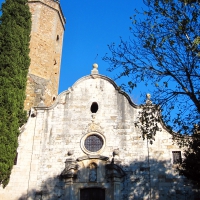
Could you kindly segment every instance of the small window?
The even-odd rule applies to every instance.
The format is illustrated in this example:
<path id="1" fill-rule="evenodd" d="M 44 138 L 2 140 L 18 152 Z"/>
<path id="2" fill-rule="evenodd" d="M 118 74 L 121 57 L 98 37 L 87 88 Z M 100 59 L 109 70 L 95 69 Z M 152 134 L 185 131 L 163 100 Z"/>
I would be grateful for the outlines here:
<path id="1" fill-rule="evenodd" d="M 182 162 L 181 155 L 181 151 L 172 151 L 173 157 L 173 164 L 180 164 Z"/>
<path id="2" fill-rule="evenodd" d="M 91 106 L 91 111 L 92 113 L 96 113 L 98 110 L 98 104 L 95 102 L 93 102 Z"/>
<path id="3" fill-rule="evenodd" d="M 56 40 L 57 41 L 59 41 L 59 35 L 57 35 Z"/>

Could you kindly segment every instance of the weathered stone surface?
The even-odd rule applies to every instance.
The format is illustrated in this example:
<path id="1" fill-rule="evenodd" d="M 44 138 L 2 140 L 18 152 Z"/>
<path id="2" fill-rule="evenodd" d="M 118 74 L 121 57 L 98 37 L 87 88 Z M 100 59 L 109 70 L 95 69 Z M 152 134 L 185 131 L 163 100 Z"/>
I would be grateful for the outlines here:
<path id="1" fill-rule="evenodd" d="M 105 188 L 106 200 L 115 199 L 121 200 L 134 199 L 185 199 L 186 196 L 191 199 L 195 199 L 196 192 L 193 192 L 193 185 L 185 178 L 179 175 L 173 163 L 172 155 L 172 151 L 183 151 L 173 143 L 171 134 L 167 132 L 166 128 L 159 124 L 160 130 L 155 136 L 155 140 L 151 146 L 147 141 L 142 139 L 140 131 L 135 128 L 134 122 L 137 120 L 138 112 L 141 108 L 133 103 L 127 95 L 116 88 L 118 88 L 112 80 L 104 76 L 97 74 L 93 74 L 79 79 L 69 90 L 62 93 L 58 96 L 54 104 L 50 107 L 41 107 L 35 108 L 34 114 L 23 128 L 19 138 L 18 159 L 17 165 L 13 169 L 9 185 L 4 189 L 0 189 L 0 197 L 7 199 L 17 199 L 29 197 L 29 199 L 69 199 L 78 200 L 80 196 L 80 190 L 84 188 L 93 187 Z M 85 144 L 85 139 L 91 135 L 96 135 L 98 142 L 98 137 L 102 138 L 103 145 L 100 150 L 91 152 L 82 148 Z M 98 109 L 95 114 L 91 112 L 91 106 L 95 101 L 98 105 Z M 106 166 L 116 166 L 118 167 L 109 168 L 110 172 L 106 171 Z M 112 115 L 117 117 L 111 119 Z"/>
<path id="2" fill-rule="evenodd" d="M 192 185 L 185 177 L 180 176 L 173 162 L 172 151 L 182 151 L 172 140 L 172 136 L 162 124 L 158 124 L 159 129 L 151 146 L 147 140 L 143 140 L 140 129 L 134 126 L 142 107 L 134 104 L 128 95 L 124 92 L 110 79 L 98 74 L 98 65 L 94 64 L 90 75 L 79 79 L 73 86 L 56 97 L 57 93 L 64 26 L 65 20 L 57 0 L 29 0 L 29 4 L 32 15 L 31 50 L 31 65 L 29 69 L 25 106 L 27 110 L 34 106 L 40 106 L 31 109 L 30 116 L 27 123 L 21 129 L 21 133 L 19 137 L 18 157 L 17 164 L 13 168 L 8 186 L 4 189 L 0 186 L 0 199 L 7 200 L 39 199 L 48 200 L 79 200 L 82 189 L 89 188 L 102 188 L 105 192 L 105 200 L 123 200 L 134 199 L 138 200 L 153 199 L 199 199 L 199 190 Z M 147 102 L 151 101 L 149 96 Z"/>
<path id="3" fill-rule="evenodd" d="M 28 3 L 32 17 L 32 26 L 30 46 L 30 53 L 31 63 L 29 68 L 29 72 L 26 90 L 26 99 L 24 104 L 25 110 L 30 110 L 30 107 L 37 106 L 40 101 L 40 96 L 44 95 L 45 100 L 44 104 L 48 106 L 52 104 L 56 97 L 58 93 L 58 89 L 60 69 L 63 39 L 64 33 L 65 20 L 61 9 L 59 4 L 55 1 L 51 0 L 29 0 Z"/>

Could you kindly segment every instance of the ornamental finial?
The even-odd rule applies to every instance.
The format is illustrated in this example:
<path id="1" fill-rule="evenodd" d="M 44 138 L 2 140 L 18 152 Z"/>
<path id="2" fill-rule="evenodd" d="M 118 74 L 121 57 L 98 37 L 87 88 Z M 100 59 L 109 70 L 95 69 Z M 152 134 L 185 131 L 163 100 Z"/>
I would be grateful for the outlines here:
<path id="1" fill-rule="evenodd" d="M 98 64 L 94 63 L 93 65 L 93 69 L 91 70 L 91 74 L 98 74 Z"/>

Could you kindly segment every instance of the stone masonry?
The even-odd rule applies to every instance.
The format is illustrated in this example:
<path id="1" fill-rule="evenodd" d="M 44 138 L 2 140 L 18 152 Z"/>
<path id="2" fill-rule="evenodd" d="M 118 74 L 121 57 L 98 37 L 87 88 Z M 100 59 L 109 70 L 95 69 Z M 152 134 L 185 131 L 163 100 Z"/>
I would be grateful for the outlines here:
<path id="1" fill-rule="evenodd" d="M 97 195 L 92 199 L 99 200 L 166 200 L 199 199 L 198 190 L 184 177 L 179 174 L 176 168 L 177 164 L 174 161 L 173 152 L 183 153 L 182 149 L 173 143 L 172 137 L 161 120 L 158 124 L 159 130 L 156 134 L 155 141 L 151 145 L 148 140 L 143 140 L 140 130 L 135 125 L 142 107 L 134 104 L 128 95 L 124 92 L 109 78 L 98 74 L 97 64 L 94 67 L 91 74 L 80 79 L 71 87 L 66 91 L 62 92 L 56 99 L 51 107 L 36 107 L 31 110 L 30 116 L 28 122 L 21 129 L 21 133 L 19 137 L 18 158 L 17 163 L 13 168 L 9 184 L 5 189 L 0 188 L 0 199 L 7 200 L 39 199 L 48 200 L 83 200 L 87 199 L 88 195 Z"/>
<path id="2" fill-rule="evenodd" d="M 63 38 L 64 34 L 65 20 L 60 5 L 58 1 L 50 0 L 29 0 L 28 3 L 32 17 L 32 25 L 30 47 L 30 54 L 31 62 L 27 79 L 26 95 L 26 99 L 24 105 L 26 111 L 30 110 L 32 106 L 37 106 L 41 98 L 45 99 L 45 105 L 50 106 L 55 99 L 58 93 L 61 59 Z"/>
<path id="3" fill-rule="evenodd" d="M 29 120 L 20 130 L 19 141 L 16 163 L 12 170 L 9 183 L 5 188 L 0 187 L 0 200 L 86 200 L 90 199 L 97 200 L 179 200 L 188 199 L 195 200 L 199 199 L 199 190 L 189 181 L 178 173 L 177 166 L 183 155 L 183 150 L 174 143 L 171 135 L 159 117 L 158 130 L 152 145 L 148 139 L 143 140 L 141 129 L 136 126 L 140 113 L 144 107 L 134 104 L 128 95 L 117 86 L 114 81 L 107 77 L 99 74 L 98 65 L 94 64 L 90 75 L 81 78 L 71 87 L 57 96 L 59 80 L 60 67 L 65 20 L 58 0 L 29 0 L 28 2 L 32 16 L 32 25 L 30 49 L 31 64 L 29 70 L 26 92 L 25 109 L 30 111 Z M 146 104 L 152 103 L 148 94 Z"/>

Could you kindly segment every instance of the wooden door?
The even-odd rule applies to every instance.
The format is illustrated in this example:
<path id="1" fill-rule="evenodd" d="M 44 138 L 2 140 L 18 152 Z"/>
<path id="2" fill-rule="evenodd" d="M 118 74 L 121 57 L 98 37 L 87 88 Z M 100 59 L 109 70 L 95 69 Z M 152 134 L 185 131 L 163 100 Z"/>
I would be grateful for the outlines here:
<path id="1" fill-rule="evenodd" d="M 100 188 L 84 188 L 86 189 L 81 189 L 80 192 L 80 200 L 105 200 L 105 190 Z"/>

